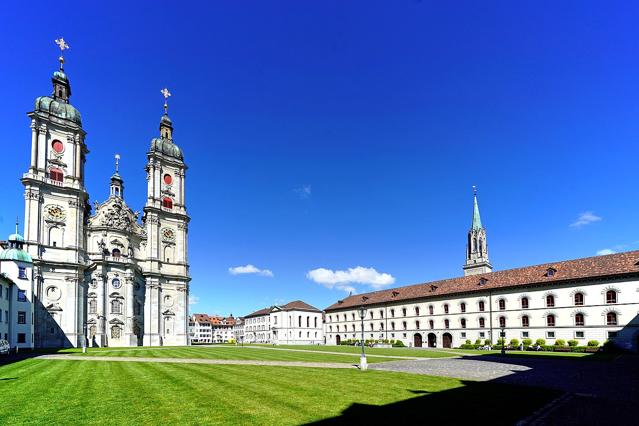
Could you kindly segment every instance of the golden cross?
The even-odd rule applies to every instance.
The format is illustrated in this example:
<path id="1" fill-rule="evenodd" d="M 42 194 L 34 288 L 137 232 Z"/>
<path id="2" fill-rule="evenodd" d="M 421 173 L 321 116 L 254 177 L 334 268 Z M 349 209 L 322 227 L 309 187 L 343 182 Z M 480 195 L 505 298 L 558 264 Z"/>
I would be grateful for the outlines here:
<path id="1" fill-rule="evenodd" d="M 61 54 L 59 58 L 60 64 L 60 68 L 62 71 L 64 63 L 64 59 L 63 55 L 65 50 L 69 49 L 69 46 L 65 41 L 63 37 L 59 37 L 61 38 L 55 40 L 55 42 L 61 50 Z"/>
<path id="2" fill-rule="evenodd" d="M 168 98 L 172 95 L 166 87 L 161 90 L 162 95 L 164 96 L 165 100 L 164 106 L 165 114 L 167 114 L 168 110 Z"/>

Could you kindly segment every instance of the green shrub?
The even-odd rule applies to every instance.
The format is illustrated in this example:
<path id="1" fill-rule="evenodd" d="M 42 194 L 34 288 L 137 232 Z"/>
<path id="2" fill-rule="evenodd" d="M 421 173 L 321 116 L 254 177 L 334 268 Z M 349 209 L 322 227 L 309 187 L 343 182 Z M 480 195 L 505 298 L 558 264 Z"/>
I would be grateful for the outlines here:
<path id="1" fill-rule="evenodd" d="M 543 351 L 553 352 L 555 347 L 556 346 L 550 345 L 543 345 L 542 347 Z"/>
<path id="2" fill-rule="evenodd" d="M 579 342 L 577 340 L 571 339 L 573 340 L 568 340 L 568 342 L 567 342 L 570 347 L 574 347 L 578 346 Z"/>
<path id="3" fill-rule="evenodd" d="M 577 352 L 581 353 L 585 352 L 586 346 L 572 346 L 571 348 L 571 352 Z"/>
<path id="4" fill-rule="evenodd" d="M 599 342 L 596 340 L 591 340 L 587 342 L 587 346 L 590 347 L 597 347 L 599 346 Z"/>
<path id="5" fill-rule="evenodd" d="M 523 338 L 522 344 L 523 342 L 524 346 L 528 346 L 532 345 L 533 340 L 529 338 L 525 338 L 524 340 Z"/>
<path id="6" fill-rule="evenodd" d="M 475 342 L 475 345 L 481 345 L 482 343 L 481 339 L 477 339 Z"/>
<path id="7" fill-rule="evenodd" d="M 557 339 L 555 342 L 555 346 L 565 346 L 566 344 L 565 340 L 563 339 Z"/>
<path id="8" fill-rule="evenodd" d="M 466 345 L 471 345 L 471 340 L 467 339 L 465 342 Z"/>
<path id="9" fill-rule="evenodd" d="M 464 344 L 460 346 L 460 349 L 475 349 L 475 345 L 471 344 Z"/>
<path id="10" fill-rule="evenodd" d="M 512 340 L 511 338 L 510 345 L 514 347 L 515 347 L 519 346 L 519 342 L 520 343 L 518 339 L 514 338 Z"/>
<path id="11" fill-rule="evenodd" d="M 404 343 L 400 340 L 395 340 L 395 342 L 391 345 L 394 347 L 405 347 Z"/>
<path id="12" fill-rule="evenodd" d="M 499 338 L 497 341 L 496 345 L 500 345 L 501 346 L 505 344 L 505 339 L 503 338 Z"/>
<path id="13" fill-rule="evenodd" d="M 485 339 L 484 341 L 484 345 L 492 345 L 492 341 L 489 339 Z"/>
<path id="14" fill-rule="evenodd" d="M 542 338 L 538 338 L 540 339 L 537 339 L 535 343 L 540 346 L 545 346 L 546 344 L 546 340 Z"/>

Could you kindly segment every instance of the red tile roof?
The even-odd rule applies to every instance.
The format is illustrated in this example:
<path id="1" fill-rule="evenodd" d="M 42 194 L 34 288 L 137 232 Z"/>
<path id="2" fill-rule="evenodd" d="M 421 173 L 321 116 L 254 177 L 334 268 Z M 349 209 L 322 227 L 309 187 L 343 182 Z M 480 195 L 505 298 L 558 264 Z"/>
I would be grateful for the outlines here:
<path id="1" fill-rule="evenodd" d="M 296 300 L 280 306 L 279 305 L 261 309 L 245 316 L 242 318 L 248 318 L 258 316 L 267 315 L 275 309 L 286 311 L 295 310 L 307 311 L 316 312 L 322 312 L 322 311 L 300 300 Z"/>
<path id="2" fill-rule="evenodd" d="M 639 251 L 629 252 L 564 261 L 475 275 L 442 280 L 349 296 L 326 308 L 325 311 L 332 311 L 350 308 L 363 305 L 374 305 L 397 301 L 403 301 L 466 293 L 471 293 L 491 290 L 534 285 L 549 286 L 568 281 L 577 281 L 609 277 L 620 277 L 634 275 L 639 275 Z M 554 273 L 549 274 L 548 269 L 553 269 Z"/>

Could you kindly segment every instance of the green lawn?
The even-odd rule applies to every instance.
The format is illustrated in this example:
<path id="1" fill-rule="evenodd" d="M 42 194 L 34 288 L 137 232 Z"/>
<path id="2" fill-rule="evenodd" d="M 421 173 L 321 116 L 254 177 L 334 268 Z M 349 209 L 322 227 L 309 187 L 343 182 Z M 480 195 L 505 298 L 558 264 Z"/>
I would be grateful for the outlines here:
<path id="1" fill-rule="evenodd" d="M 224 346 L 213 346 L 161 348 L 146 347 L 136 348 L 100 348 L 90 349 L 85 356 L 90 356 L 94 355 L 120 357 L 142 357 L 165 358 L 186 358 L 238 360 L 298 361 L 313 362 L 346 363 L 359 364 L 359 355 L 347 353 L 341 354 L 312 353 L 283 350 L 277 350 L 230 346 Z M 384 358 L 370 357 L 367 362 L 372 363 L 394 360 L 390 358 Z M 61 352 L 79 354 L 78 349 L 62 350 Z"/>
<path id="2" fill-rule="evenodd" d="M 412 348 L 373 348 L 365 347 L 366 355 L 397 356 L 429 358 L 437 358 L 458 356 L 454 353 L 451 353 L 444 350 L 410 349 Z M 277 345 L 276 348 L 310 350 L 320 352 L 337 352 L 357 354 L 361 354 L 361 347 L 350 346 L 308 345 Z"/>
<path id="3" fill-rule="evenodd" d="M 0 418 L 3 424 L 255 424 L 301 424 L 325 419 L 327 423 L 377 423 L 412 419 L 417 423 L 436 421 L 466 421 L 478 413 L 493 424 L 511 424 L 528 415 L 557 396 L 556 392 L 521 387 L 461 381 L 454 379 L 376 371 L 245 366 L 83 361 L 61 361 L 29 359 L 0 367 Z"/>

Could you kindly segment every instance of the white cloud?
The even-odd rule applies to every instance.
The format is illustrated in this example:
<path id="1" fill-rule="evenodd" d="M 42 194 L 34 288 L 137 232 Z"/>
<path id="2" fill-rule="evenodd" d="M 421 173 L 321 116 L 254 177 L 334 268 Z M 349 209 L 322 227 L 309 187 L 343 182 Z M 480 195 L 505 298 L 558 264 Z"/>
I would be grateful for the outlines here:
<path id="1" fill-rule="evenodd" d="M 606 248 L 607 249 L 598 250 L 596 253 L 597 256 L 613 254 L 617 253 L 616 251 L 612 249 Z"/>
<path id="2" fill-rule="evenodd" d="M 267 269 L 260 269 L 255 266 L 251 264 L 248 264 L 244 266 L 230 267 L 228 270 L 231 275 L 252 274 L 260 275 L 262 276 L 273 277 L 274 275 L 272 271 Z"/>
<path id="3" fill-rule="evenodd" d="M 365 284 L 376 290 L 395 283 L 395 278 L 391 275 L 387 273 L 381 273 L 372 268 L 367 268 L 358 266 L 347 270 L 332 270 L 324 268 L 319 268 L 312 270 L 307 273 L 307 278 L 326 287 L 331 289 L 335 288 L 343 291 L 356 293 L 356 289 L 351 284 Z"/>
<path id="4" fill-rule="evenodd" d="M 601 217 L 596 215 L 591 211 L 587 211 L 580 214 L 574 222 L 570 224 L 570 227 L 579 228 L 595 222 L 601 221 L 602 219 Z"/>
<path id="5" fill-rule="evenodd" d="M 188 305 L 194 305 L 198 303 L 200 299 L 198 296 L 193 295 L 189 295 Z"/>
<path id="6" fill-rule="evenodd" d="M 311 185 L 303 185 L 299 187 L 294 189 L 294 190 L 298 195 L 301 199 L 309 199 L 312 193 L 312 189 Z"/>

